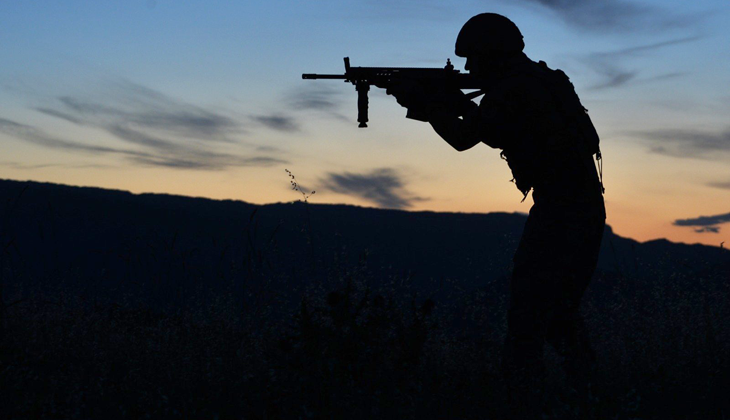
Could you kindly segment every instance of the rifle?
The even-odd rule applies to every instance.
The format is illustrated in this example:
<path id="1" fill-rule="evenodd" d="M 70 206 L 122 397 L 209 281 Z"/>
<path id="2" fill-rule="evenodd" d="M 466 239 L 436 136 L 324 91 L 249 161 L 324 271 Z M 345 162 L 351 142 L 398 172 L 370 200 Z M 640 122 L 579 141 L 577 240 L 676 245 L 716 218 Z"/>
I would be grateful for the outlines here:
<path id="1" fill-rule="evenodd" d="M 302 74 L 302 79 L 312 80 L 319 79 L 340 79 L 353 84 L 358 92 L 358 116 L 359 128 L 367 128 L 368 116 L 368 93 L 371 84 L 381 88 L 386 88 L 394 81 L 401 79 L 409 79 L 417 81 L 427 86 L 443 88 L 470 89 L 483 89 L 485 82 L 469 74 L 461 74 L 459 70 L 455 70 L 449 58 L 444 68 L 419 68 L 397 67 L 351 67 L 349 57 L 344 57 L 345 73 L 341 75 L 323 74 Z M 426 121 L 425 117 L 410 109 L 405 117 L 422 121 Z M 466 94 L 467 99 L 473 99 L 482 94 L 482 90 Z"/>

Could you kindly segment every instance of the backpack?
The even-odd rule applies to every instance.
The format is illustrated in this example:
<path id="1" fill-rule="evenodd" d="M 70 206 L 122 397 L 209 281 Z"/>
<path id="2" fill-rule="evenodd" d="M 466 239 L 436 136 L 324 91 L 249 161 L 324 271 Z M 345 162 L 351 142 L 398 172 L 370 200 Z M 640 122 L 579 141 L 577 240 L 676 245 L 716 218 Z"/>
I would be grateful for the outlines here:
<path id="1" fill-rule="evenodd" d="M 579 145 L 583 150 L 583 152 L 589 155 L 595 155 L 598 167 L 599 178 L 601 185 L 602 191 L 604 191 L 602 177 L 602 157 L 599 144 L 600 140 L 597 132 L 588 114 L 588 110 L 582 105 L 573 85 L 567 75 L 560 69 L 550 69 L 544 61 L 539 61 L 538 65 L 540 70 L 538 77 L 545 82 L 545 85 L 555 100 L 560 114 L 565 118 L 569 128 L 577 138 L 582 140 Z"/>
<path id="2" fill-rule="evenodd" d="M 540 78 L 544 81 L 546 86 L 555 100 L 559 111 L 572 129 L 578 129 L 577 137 L 582 138 L 585 151 L 591 155 L 600 153 L 598 134 L 588 115 L 587 110 L 581 103 L 579 98 L 576 93 L 573 85 L 567 75 L 560 69 L 550 69 L 544 61 L 539 61 L 540 73 Z"/>

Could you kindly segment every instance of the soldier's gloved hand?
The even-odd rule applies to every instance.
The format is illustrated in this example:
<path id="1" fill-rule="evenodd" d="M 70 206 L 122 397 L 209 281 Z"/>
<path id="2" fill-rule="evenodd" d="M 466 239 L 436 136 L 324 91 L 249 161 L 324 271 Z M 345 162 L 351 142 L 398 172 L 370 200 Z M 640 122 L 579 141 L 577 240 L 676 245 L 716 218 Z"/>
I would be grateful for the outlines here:
<path id="1" fill-rule="evenodd" d="M 449 114 L 457 116 L 462 116 L 478 106 L 471 100 L 458 88 L 443 88 L 433 93 L 433 102 L 438 104 L 442 111 Z"/>
<path id="2" fill-rule="evenodd" d="M 395 96 L 398 103 L 408 109 L 407 118 L 423 121 L 429 121 L 431 116 L 439 114 L 454 117 L 464 116 L 477 107 L 459 88 L 435 85 L 425 86 L 417 81 L 406 79 L 392 81 L 387 87 L 386 93 Z"/>
<path id="3" fill-rule="evenodd" d="M 431 101 L 431 98 L 427 94 L 423 85 L 416 81 L 408 79 L 401 79 L 393 81 L 387 86 L 386 93 L 395 97 L 397 102 L 402 106 L 409 109 L 423 109 L 426 103 Z"/>

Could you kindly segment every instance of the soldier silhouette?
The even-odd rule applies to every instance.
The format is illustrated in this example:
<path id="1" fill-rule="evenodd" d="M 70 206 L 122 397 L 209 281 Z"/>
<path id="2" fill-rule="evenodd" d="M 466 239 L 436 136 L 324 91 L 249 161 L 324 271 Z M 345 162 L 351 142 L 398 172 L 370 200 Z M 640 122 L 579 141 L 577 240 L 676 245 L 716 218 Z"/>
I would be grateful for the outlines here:
<path id="1" fill-rule="evenodd" d="M 511 280 L 508 325 L 502 364 L 515 417 L 524 418 L 537 417 L 541 409 L 544 380 L 543 348 L 546 340 L 560 353 L 569 383 L 581 395 L 587 395 L 595 362 L 595 354 L 590 345 L 579 311 L 580 300 L 596 267 L 605 221 L 602 181 L 598 173 L 601 167 L 598 136 L 570 81 L 562 71 L 549 69 L 544 62 L 534 63 L 523 52 L 523 37 L 516 25 L 506 17 L 486 12 L 473 17 L 463 26 L 456 40 L 456 55 L 466 58 L 465 70 L 482 80 L 484 96 L 478 106 L 458 90 L 434 91 L 414 82 L 400 81 L 390 86 L 388 91 L 403 106 L 425 118 L 445 141 L 458 151 L 464 151 L 480 143 L 500 149 L 512 172 L 516 186 L 526 197 L 531 189 L 533 202 L 514 260 L 514 268 Z M 595 153 L 599 164 L 598 172 L 592 160 Z"/>

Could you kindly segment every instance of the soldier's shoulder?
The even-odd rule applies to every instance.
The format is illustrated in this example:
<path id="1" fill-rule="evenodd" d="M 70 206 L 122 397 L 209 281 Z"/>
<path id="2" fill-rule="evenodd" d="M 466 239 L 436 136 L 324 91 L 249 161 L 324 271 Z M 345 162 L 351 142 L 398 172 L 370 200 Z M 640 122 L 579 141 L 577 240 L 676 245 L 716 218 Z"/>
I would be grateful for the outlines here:
<path id="1" fill-rule="evenodd" d="M 539 74 L 538 70 L 529 69 L 517 73 L 505 81 L 505 90 L 517 98 L 527 98 L 531 100 L 537 98 L 549 96 L 549 91 L 547 87 L 546 80 Z"/>

